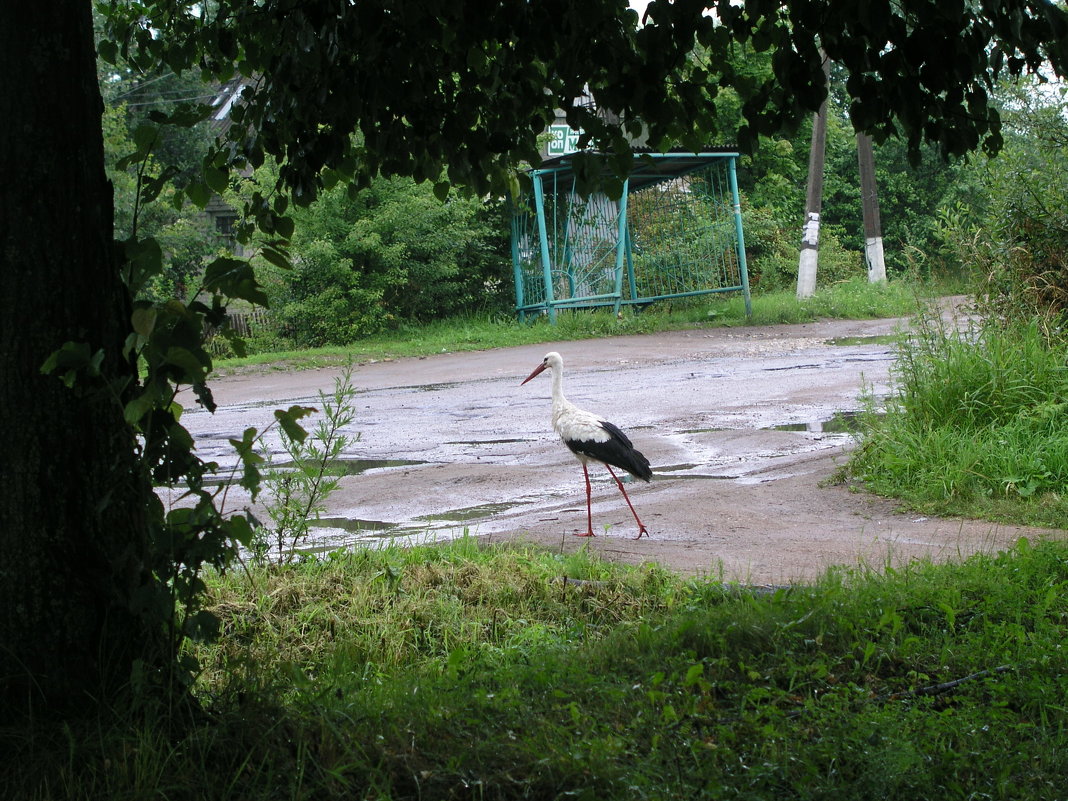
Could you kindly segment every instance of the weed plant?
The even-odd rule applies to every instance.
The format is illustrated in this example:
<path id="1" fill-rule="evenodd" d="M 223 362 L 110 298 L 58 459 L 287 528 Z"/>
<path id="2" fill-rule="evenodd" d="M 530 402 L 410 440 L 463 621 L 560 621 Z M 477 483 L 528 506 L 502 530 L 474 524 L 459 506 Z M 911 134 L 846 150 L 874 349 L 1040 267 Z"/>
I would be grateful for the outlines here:
<path id="1" fill-rule="evenodd" d="M 216 646 L 200 645 L 205 672 L 196 687 L 204 712 L 175 727 L 120 711 L 89 729 L 39 725 L 32 736 L 4 739 L 2 797 L 34 801 L 112 798 L 223 799 L 730 799 L 1063 799 L 1068 791 L 1068 651 L 1063 647 L 1068 608 L 1068 545 L 1022 541 L 1012 550 L 939 567 L 920 561 L 899 569 L 834 571 L 812 586 L 760 590 L 676 577 L 657 568 L 610 565 L 584 553 L 566 556 L 535 550 L 479 546 L 465 539 L 445 546 L 338 553 L 327 560 L 216 578 L 210 585 L 227 633 Z"/>
<path id="2" fill-rule="evenodd" d="M 277 464 L 267 453 L 262 485 L 269 524 L 255 525 L 251 546 L 252 560 L 260 564 L 272 557 L 278 563 L 290 562 L 296 556 L 298 547 L 306 538 L 312 524 L 319 519 L 327 500 L 340 483 L 339 457 L 359 436 L 345 431 L 356 417 L 353 401 L 356 392 L 351 379 L 353 369 L 349 365 L 335 380 L 333 393 L 319 392 L 320 415 L 311 434 L 301 431 L 303 437 L 281 428 L 279 436 L 288 460 L 286 464 Z"/>
<path id="3" fill-rule="evenodd" d="M 903 499 L 913 507 L 935 513 L 961 514 L 1064 528 L 1068 525 L 1068 372 L 1065 346 L 1049 340 L 1038 321 L 980 326 L 947 325 L 940 317 L 928 315 L 916 326 L 913 338 L 903 342 L 892 374 L 893 391 L 883 414 L 865 416 L 860 445 L 847 468 L 876 492 Z"/>

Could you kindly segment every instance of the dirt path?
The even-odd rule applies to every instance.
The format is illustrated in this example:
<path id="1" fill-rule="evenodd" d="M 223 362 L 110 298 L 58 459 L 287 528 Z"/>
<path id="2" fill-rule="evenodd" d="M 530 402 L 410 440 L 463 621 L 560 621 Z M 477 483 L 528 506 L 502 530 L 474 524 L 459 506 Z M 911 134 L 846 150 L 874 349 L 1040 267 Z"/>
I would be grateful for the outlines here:
<path id="1" fill-rule="evenodd" d="M 395 360 L 360 366 L 355 372 L 357 418 L 351 429 L 361 437 L 347 455 L 350 473 L 332 498 L 311 548 L 326 549 L 358 542 L 419 541 L 471 534 L 493 541 L 531 541 L 566 550 L 590 547 L 612 558 L 634 563 L 655 561 L 683 572 L 761 584 L 789 583 L 814 578 L 832 564 L 878 568 L 919 558 L 946 559 L 1004 548 L 1020 537 L 1061 536 L 1060 532 L 898 513 L 894 502 L 825 482 L 845 460 L 854 442 L 835 414 L 859 410 L 861 393 L 884 397 L 894 353 L 888 339 L 906 320 L 828 322 L 758 328 L 697 330 Z M 564 354 L 567 397 L 619 424 L 654 465 L 654 481 L 628 483 L 629 493 L 653 537 L 634 541 L 635 523 L 606 471 L 593 467 L 595 539 L 571 536 L 585 527 L 584 486 L 580 466 L 550 430 L 548 377 L 541 377 L 520 388 L 519 383 L 550 349 Z M 225 464 L 234 461 L 226 440 L 250 425 L 265 427 L 274 409 L 296 403 L 316 404 L 317 391 L 331 389 L 337 369 L 234 376 L 212 384 L 220 409 L 213 415 L 190 409 L 184 418 L 204 456 Z"/>

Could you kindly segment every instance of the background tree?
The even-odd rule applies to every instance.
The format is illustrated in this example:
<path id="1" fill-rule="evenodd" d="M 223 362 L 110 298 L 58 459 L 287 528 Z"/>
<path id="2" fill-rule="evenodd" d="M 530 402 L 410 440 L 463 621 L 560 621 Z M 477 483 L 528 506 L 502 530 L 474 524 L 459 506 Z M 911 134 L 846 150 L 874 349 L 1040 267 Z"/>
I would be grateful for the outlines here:
<path id="1" fill-rule="evenodd" d="M 733 86 L 742 100 L 741 146 L 749 148 L 757 136 L 792 127 L 823 100 L 818 43 L 847 71 L 852 120 L 880 141 L 899 133 L 914 153 L 926 139 L 949 155 L 1000 144 L 1000 121 L 987 96 L 999 75 L 1036 68 L 1047 60 L 1064 76 L 1065 10 L 1040 0 L 948 6 L 941 0 L 894 5 L 885 0 L 846 5 L 816 1 L 718 0 L 712 16 L 695 0 L 653 0 L 638 31 L 635 15 L 617 0 L 411 3 L 407 0 L 369 0 L 341 5 L 323 0 L 114 3 L 106 9 L 113 38 L 99 45 L 109 62 L 125 51 L 133 67 L 150 75 L 159 64 L 217 79 L 256 75 L 225 142 L 209 154 L 185 196 L 199 203 L 226 187 L 229 167 L 280 161 L 281 188 L 306 205 L 331 181 L 350 180 L 363 187 L 379 174 L 468 185 L 480 193 L 514 184 L 516 164 L 537 159 L 537 138 L 559 106 L 608 156 L 579 158 L 581 176 L 618 190 L 631 161 L 628 137 L 645 124 L 654 148 L 677 144 L 696 150 L 718 129 L 712 99 L 721 87 Z M 52 712 L 104 695 L 176 657 L 173 619 L 164 600 L 177 587 L 196 595 L 196 567 L 223 552 L 210 548 L 218 534 L 174 400 L 175 382 L 190 383 L 210 409 L 210 360 L 198 339 L 206 324 L 222 321 L 222 294 L 259 302 L 265 299 L 248 264 L 218 258 L 205 269 L 204 285 L 213 299 L 172 305 L 132 301 L 159 266 L 158 243 L 128 240 L 118 253 L 112 241 L 112 197 L 104 172 L 101 114 L 89 3 L 6 3 L 0 12 L 0 61 L 9 77 L 0 93 L 0 113 L 12 129 L 0 142 L 3 293 L 0 297 L 0 409 L 11 422 L 0 496 L 0 697 L 5 705 Z M 737 42 L 774 50 L 772 79 L 760 82 L 726 71 L 713 81 L 706 67 L 686 61 L 696 42 L 720 62 Z M 248 210 L 263 231 L 282 240 L 293 233 L 286 196 L 270 191 L 251 197 Z M 174 481 L 184 474 L 196 506 L 164 517 L 148 480 Z M 620 116 L 602 116 L 573 102 L 588 85 L 598 106 Z M 171 121 L 186 123 L 207 113 L 203 108 L 170 114 Z M 263 248 L 264 257 L 281 260 L 282 242 Z"/>
<path id="2" fill-rule="evenodd" d="M 975 159 L 959 168 L 959 180 L 950 187 L 932 218 L 934 231 L 943 256 L 956 264 L 968 267 L 989 317 L 1009 320 L 1036 316 L 1060 326 L 1068 312 L 1068 127 L 1068 102 L 1064 87 L 1037 86 L 1028 80 L 1005 85 L 999 97 L 1005 114 L 1005 148 L 996 160 Z"/>

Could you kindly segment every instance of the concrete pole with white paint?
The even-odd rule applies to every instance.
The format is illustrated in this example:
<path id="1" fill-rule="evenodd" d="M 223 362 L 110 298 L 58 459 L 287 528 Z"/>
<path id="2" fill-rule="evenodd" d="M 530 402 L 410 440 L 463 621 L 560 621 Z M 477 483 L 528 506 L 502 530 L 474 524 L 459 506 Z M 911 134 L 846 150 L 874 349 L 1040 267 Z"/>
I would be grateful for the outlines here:
<path id="1" fill-rule="evenodd" d="M 881 224 L 875 175 L 873 148 L 871 139 L 867 134 L 857 133 L 857 145 L 865 238 L 865 257 L 869 283 L 885 283 L 887 279 L 881 230 Z"/>
<path id="2" fill-rule="evenodd" d="M 825 153 L 827 102 L 826 97 L 814 117 L 810 153 L 805 214 L 800 253 L 796 295 L 799 300 L 811 297 L 815 293 L 818 258 L 818 247 Z M 825 85 L 829 84 L 830 64 L 829 60 L 823 53 L 823 66 L 825 78 Z"/>

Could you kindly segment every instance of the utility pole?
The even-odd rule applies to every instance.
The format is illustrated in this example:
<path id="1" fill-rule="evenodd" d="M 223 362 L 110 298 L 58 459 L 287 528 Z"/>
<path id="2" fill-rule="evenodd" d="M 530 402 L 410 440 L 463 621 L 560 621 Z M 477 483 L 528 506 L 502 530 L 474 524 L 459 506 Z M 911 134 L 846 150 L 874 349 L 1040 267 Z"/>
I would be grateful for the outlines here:
<path id="1" fill-rule="evenodd" d="M 862 202 L 865 243 L 865 258 L 869 283 L 886 283 L 886 272 L 881 231 L 881 225 L 876 183 L 873 151 L 871 138 L 866 134 L 858 132 L 856 137 Z"/>
<path id="2" fill-rule="evenodd" d="M 798 299 L 810 298 L 815 293 L 818 258 L 818 246 L 825 154 L 827 103 L 826 97 L 814 116 L 809 161 L 805 213 L 796 292 Z M 822 50 L 825 87 L 829 87 L 830 61 Z"/>

